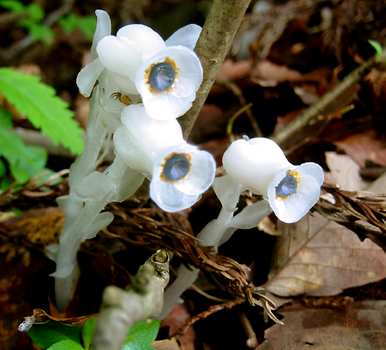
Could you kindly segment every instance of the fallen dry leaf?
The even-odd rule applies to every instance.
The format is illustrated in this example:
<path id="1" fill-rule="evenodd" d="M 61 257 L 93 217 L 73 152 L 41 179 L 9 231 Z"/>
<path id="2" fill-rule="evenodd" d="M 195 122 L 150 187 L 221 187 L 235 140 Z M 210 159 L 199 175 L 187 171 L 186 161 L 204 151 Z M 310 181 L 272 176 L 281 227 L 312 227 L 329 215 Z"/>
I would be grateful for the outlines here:
<path id="1" fill-rule="evenodd" d="M 386 301 L 369 301 L 367 302 L 357 302 L 342 310 L 334 309 L 307 308 L 297 305 L 287 308 L 283 313 L 285 326 L 275 325 L 265 331 L 265 342 L 259 346 L 256 350 L 298 350 L 302 349 L 325 350 L 380 350 L 385 349 L 386 339 Z"/>
<path id="2" fill-rule="evenodd" d="M 341 149 L 362 167 L 365 165 L 366 159 L 383 166 L 386 166 L 386 145 L 385 140 L 382 140 L 377 137 L 375 131 L 371 130 L 366 132 L 357 134 L 353 134 L 341 140 L 335 142 L 336 145 Z"/>
<path id="3" fill-rule="evenodd" d="M 283 234 L 278 238 L 277 252 L 271 277 L 264 287 L 273 294 L 285 297 L 303 294 L 318 296 L 325 296 L 338 294 L 344 289 L 365 284 L 376 281 L 386 277 L 386 255 L 381 248 L 368 239 L 362 241 L 350 230 L 334 222 L 330 222 L 318 214 L 307 216 L 296 224 L 279 224 Z"/>
<path id="4" fill-rule="evenodd" d="M 364 189 L 367 185 L 365 181 L 363 181 L 360 175 L 360 168 L 358 164 L 350 157 L 346 155 L 341 155 L 334 152 L 326 152 L 326 161 L 329 168 L 331 172 L 327 179 L 330 184 L 339 186 L 341 189 L 349 191 L 356 191 Z"/>

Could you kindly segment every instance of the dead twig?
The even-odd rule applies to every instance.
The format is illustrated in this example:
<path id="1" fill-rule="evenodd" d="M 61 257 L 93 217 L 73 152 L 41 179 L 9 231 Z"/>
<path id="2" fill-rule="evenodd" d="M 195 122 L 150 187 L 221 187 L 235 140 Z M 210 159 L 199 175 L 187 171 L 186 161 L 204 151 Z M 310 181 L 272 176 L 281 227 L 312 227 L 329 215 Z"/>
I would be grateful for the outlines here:
<path id="1" fill-rule="evenodd" d="M 291 122 L 275 134 L 273 138 L 278 144 L 284 144 L 303 128 L 317 120 L 324 114 L 333 103 L 344 95 L 348 90 L 362 79 L 365 74 L 367 74 L 377 61 L 374 57 L 361 65 L 353 71 L 330 91 L 323 96 L 313 105 L 308 108 L 298 116 L 295 120 Z"/>

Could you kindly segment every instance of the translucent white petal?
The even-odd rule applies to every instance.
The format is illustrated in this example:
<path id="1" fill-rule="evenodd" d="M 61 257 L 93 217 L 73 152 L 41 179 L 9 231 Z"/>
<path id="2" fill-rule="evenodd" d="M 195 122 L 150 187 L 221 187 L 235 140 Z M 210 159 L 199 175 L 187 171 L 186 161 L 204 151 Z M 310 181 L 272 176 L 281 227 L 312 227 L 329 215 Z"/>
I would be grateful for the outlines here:
<path id="1" fill-rule="evenodd" d="M 184 46 L 192 50 L 193 50 L 199 37 L 202 30 L 202 29 L 199 25 L 193 24 L 189 24 L 179 29 L 170 36 L 165 42 L 167 46 L 175 46 L 179 45 Z"/>
<path id="2" fill-rule="evenodd" d="M 75 186 L 74 191 L 81 199 L 88 200 L 99 201 L 104 199 L 114 192 L 115 186 L 111 179 L 104 174 L 97 171 L 93 171 L 93 172 L 82 179 L 80 183 Z"/>
<path id="3" fill-rule="evenodd" d="M 192 206 L 199 199 L 200 195 L 189 195 L 179 191 L 175 186 L 169 183 L 161 181 L 158 177 L 154 176 L 150 184 L 150 196 L 153 201 L 163 210 L 169 212 L 175 212 L 183 210 L 188 208 Z"/>
<path id="4" fill-rule="evenodd" d="M 215 178 L 213 185 L 212 185 L 216 195 L 225 209 L 229 211 L 234 211 L 237 205 L 242 190 L 242 186 L 237 182 L 235 182 L 233 178 L 228 175 L 223 176 Z"/>
<path id="5" fill-rule="evenodd" d="M 114 91 L 112 92 L 118 92 L 129 95 L 138 95 L 138 92 L 135 86 L 133 81 L 129 78 L 123 75 L 115 73 L 109 72 L 111 82 L 112 82 L 114 86 Z"/>
<path id="6" fill-rule="evenodd" d="M 135 84 L 138 91 L 142 98 L 148 113 L 152 118 L 163 119 L 175 118 L 180 116 L 189 110 L 195 97 L 196 92 L 202 82 L 203 76 L 202 66 L 197 56 L 193 51 L 182 46 L 175 46 L 166 48 L 150 59 L 144 62 L 138 69 L 135 79 Z M 155 91 L 151 88 L 148 77 L 149 71 L 154 64 L 165 62 L 166 59 L 170 60 L 176 64 L 176 76 L 173 85 L 168 89 L 164 91 Z"/>
<path id="7" fill-rule="evenodd" d="M 191 168 L 189 174 L 182 180 L 177 182 L 176 186 L 180 191 L 188 194 L 195 195 L 200 194 L 206 191 L 211 185 L 215 177 L 216 169 L 216 164 L 214 159 L 212 155 L 206 151 L 202 151 L 195 149 L 191 151 Z M 181 152 L 179 150 L 175 152 Z"/>
<path id="8" fill-rule="evenodd" d="M 124 127 L 124 131 L 119 131 L 118 135 L 114 135 L 114 143 L 117 149 L 127 160 L 132 159 L 127 163 L 130 167 L 134 166 L 132 163 L 136 163 L 134 168 L 142 172 L 146 172 L 146 176 L 152 172 L 152 163 L 157 154 L 172 146 L 183 143 L 182 129 L 178 122 L 174 119 L 167 121 L 161 121 L 150 118 L 147 114 L 142 104 L 135 104 L 124 108 L 122 111 L 122 116 L 121 120 Z"/>
<path id="9" fill-rule="evenodd" d="M 96 59 L 91 62 L 82 68 L 78 74 L 76 79 L 76 83 L 81 94 L 86 97 L 90 96 L 95 85 L 104 68 L 99 59 Z"/>
<path id="10" fill-rule="evenodd" d="M 312 176 L 319 185 L 322 186 L 324 181 L 324 173 L 322 167 L 316 163 L 310 162 L 306 162 L 297 167 L 295 169 L 301 173 L 301 175 L 305 175 Z"/>
<path id="11" fill-rule="evenodd" d="M 231 220 L 229 226 L 240 229 L 250 229 L 256 227 L 261 220 L 266 216 L 272 212 L 271 208 L 269 204 L 266 200 L 262 200 L 247 206 Z"/>
<path id="12" fill-rule="evenodd" d="M 128 41 L 123 41 L 116 37 L 111 35 L 105 37 L 99 41 L 96 48 L 99 58 L 104 67 L 112 72 L 114 72 L 132 79 L 135 77 L 135 73 L 141 62 L 141 53 L 135 43 Z"/>
<path id="13" fill-rule="evenodd" d="M 284 199 L 276 197 L 276 187 L 286 175 L 288 171 L 282 171 L 275 176 L 268 188 L 267 195 L 269 203 L 271 207 L 278 219 L 286 223 L 293 223 L 298 221 L 318 202 L 320 195 L 320 185 L 314 177 L 306 175 L 301 175 L 299 181 L 297 191 L 293 194 Z"/>
<path id="14" fill-rule="evenodd" d="M 96 10 L 95 12 L 97 19 L 96 27 L 93 38 L 91 50 L 91 55 L 94 60 L 97 56 L 96 50 L 96 46 L 98 43 L 102 38 L 111 34 L 111 21 L 109 15 L 106 11 L 102 10 Z"/>
<path id="15" fill-rule="evenodd" d="M 144 106 L 145 104 L 146 111 L 151 118 L 159 120 L 168 120 L 175 119 L 181 116 L 185 113 L 191 108 L 193 100 L 190 98 L 183 98 L 171 95 L 167 93 L 161 93 L 157 96 L 145 97 L 143 99 Z"/>
<path id="16" fill-rule="evenodd" d="M 132 138 L 129 132 L 126 127 L 122 126 L 115 131 L 113 138 L 114 146 L 116 154 L 124 160 L 129 167 L 138 171 L 147 176 L 151 176 L 150 175 L 152 167 L 152 160 L 142 149 L 137 146 L 136 140 Z"/>
<path id="17" fill-rule="evenodd" d="M 255 192 L 261 194 L 265 194 L 268 186 L 274 176 L 277 172 L 290 166 L 290 164 L 279 146 L 272 140 L 265 138 L 254 138 L 247 141 L 242 139 L 233 142 L 224 153 L 223 158 L 223 166 L 227 173 L 236 181 Z"/>
<path id="18" fill-rule="evenodd" d="M 143 59 L 147 59 L 154 55 L 165 47 L 165 43 L 161 36 L 156 32 L 149 27 L 145 25 L 139 24 L 131 24 L 125 26 L 118 30 L 117 37 L 122 38 L 128 42 L 133 43 L 138 49 Z"/>

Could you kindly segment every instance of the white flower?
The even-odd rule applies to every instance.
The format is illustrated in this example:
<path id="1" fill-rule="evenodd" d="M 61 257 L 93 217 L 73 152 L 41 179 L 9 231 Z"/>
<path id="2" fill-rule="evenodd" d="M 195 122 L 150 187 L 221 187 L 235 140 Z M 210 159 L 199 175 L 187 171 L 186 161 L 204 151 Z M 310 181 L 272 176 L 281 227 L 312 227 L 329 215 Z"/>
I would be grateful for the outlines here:
<path id="1" fill-rule="evenodd" d="M 295 222 L 299 220 L 315 205 L 319 198 L 320 194 L 320 188 L 323 183 L 324 175 L 322 168 L 317 163 L 305 163 L 299 166 L 295 166 L 289 163 L 280 147 L 274 141 L 264 138 L 255 138 L 248 140 L 238 140 L 232 143 L 223 155 L 223 166 L 227 173 L 231 178 L 233 183 L 241 184 L 243 189 L 249 189 L 255 193 L 260 194 L 268 201 L 271 208 L 279 219 L 284 222 L 289 223 Z"/>
<path id="2" fill-rule="evenodd" d="M 251 190 L 256 193 L 265 194 L 266 190 L 274 175 L 279 171 L 286 168 L 291 165 L 286 158 L 284 153 L 278 145 L 273 141 L 269 139 L 260 137 L 262 138 L 254 138 L 247 140 L 242 139 L 234 141 L 225 152 L 223 156 L 223 166 L 227 173 L 235 180 L 246 188 Z"/>
<path id="3" fill-rule="evenodd" d="M 151 180 L 150 189 L 150 196 L 163 210 L 173 212 L 185 209 L 193 205 L 199 198 L 201 194 L 209 188 L 214 179 L 216 166 L 213 157 L 207 152 L 199 150 L 195 147 L 188 144 L 183 140 L 182 130 L 178 122 L 174 119 L 163 121 L 151 118 L 147 115 L 143 104 L 126 106 L 122 112 L 122 125 L 116 131 L 114 135 L 114 143 L 117 156 L 121 157 L 130 168 L 140 172 Z"/>
<path id="4" fill-rule="evenodd" d="M 184 143 L 179 145 L 171 147 L 160 153 L 153 164 L 153 171 L 150 186 L 150 196 L 157 205 L 162 209 L 169 212 L 176 212 L 190 207 L 199 199 L 200 195 L 210 187 L 215 177 L 216 165 L 214 159 L 208 152 L 199 150 L 194 146 Z"/>
<path id="5" fill-rule="evenodd" d="M 114 132 L 114 145 L 117 154 L 123 158 L 130 167 L 144 174 L 145 176 L 150 177 L 152 172 L 154 160 L 159 153 L 169 147 L 183 143 L 184 141 L 181 127 L 175 119 L 164 121 L 157 120 L 149 117 L 146 112 L 142 104 L 136 104 L 125 107 L 122 111 L 121 118 L 122 125 Z"/>
<path id="6" fill-rule="evenodd" d="M 111 35 L 111 22 L 108 13 L 102 10 L 96 10 L 97 24 L 93 40 L 91 52 L 93 61 L 86 65 L 79 73 L 77 79 L 77 84 L 81 93 L 87 97 L 90 95 L 95 84 L 104 70 L 108 71 L 109 79 L 114 80 L 115 91 L 129 95 L 138 95 L 139 93 L 134 83 L 137 70 L 143 62 L 157 54 L 168 46 L 173 46 L 180 45 L 193 50 L 201 31 L 201 27 L 193 24 L 188 25 L 177 30 L 166 42 L 153 30 L 149 27 L 139 24 L 135 24 L 127 25 L 119 29 L 116 36 Z"/>
<path id="7" fill-rule="evenodd" d="M 316 163 L 309 162 L 304 163 L 299 166 L 292 166 L 287 169 L 278 172 L 273 178 L 268 187 L 267 196 L 270 206 L 277 217 L 282 221 L 288 223 L 298 222 L 318 201 L 320 196 L 320 189 L 323 183 L 324 177 L 322 168 Z"/>
<path id="8" fill-rule="evenodd" d="M 147 60 L 138 68 L 135 79 L 135 85 L 142 98 L 145 107 L 147 112 L 152 118 L 161 119 L 172 119 L 181 116 L 190 109 L 196 96 L 196 92 L 201 84 L 203 77 L 203 72 L 201 64 L 197 56 L 192 50 L 182 46 L 171 46 L 162 50 L 156 55 Z"/>

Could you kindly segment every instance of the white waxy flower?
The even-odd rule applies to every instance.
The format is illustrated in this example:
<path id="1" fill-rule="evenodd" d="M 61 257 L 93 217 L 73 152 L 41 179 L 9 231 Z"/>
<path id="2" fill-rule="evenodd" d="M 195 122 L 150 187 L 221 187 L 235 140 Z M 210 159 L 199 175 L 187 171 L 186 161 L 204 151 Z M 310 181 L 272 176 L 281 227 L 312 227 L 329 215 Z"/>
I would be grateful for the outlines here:
<path id="1" fill-rule="evenodd" d="M 320 196 L 320 189 L 323 183 L 324 175 L 322 168 L 316 163 L 309 162 L 304 163 L 299 166 L 292 166 L 288 169 L 280 171 L 274 176 L 268 187 L 267 196 L 270 206 L 277 217 L 282 221 L 288 223 L 298 222 L 318 201 Z"/>
<path id="2" fill-rule="evenodd" d="M 152 118 L 165 120 L 176 118 L 182 115 L 190 109 L 196 96 L 196 92 L 201 84 L 203 79 L 203 72 L 201 64 L 197 56 L 192 50 L 182 46 L 171 46 L 160 51 L 159 53 L 143 63 L 137 70 L 135 81 L 136 88 L 141 96 L 147 112 Z"/>
<path id="3" fill-rule="evenodd" d="M 142 64 L 150 60 L 171 45 L 175 46 L 179 45 L 190 51 L 193 49 L 200 33 L 201 27 L 194 25 L 189 25 L 182 28 L 177 31 L 165 42 L 160 35 L 149 27 L 141 24 L 130 24 L 119 29 L 116 36 L 108 35 L 102 38 L 97 44 L 96 49 L 101 64 L 111 73 L 118 87 L 123 91 L 129 94 L 139 93 L 136 81 L 137 71 Z M 156 67 L 151 74 L 153 82 L 157 81 L 161 84 L 156 87 L 161 89 L 166 83 L 162 81 L 165 79 L 164 69 L 159 70 Z M 170 76 L 165 78 L 170 79 Z"/>
<path id="4" fill-rule="evenodd" d="M 266 190 L 274 175 L 280 170 L 288 168 L 290 164 L 281 148 L 273 141 L 269 139 L 260 137 L 262 138 L 254 138 L 247 140 L 242 139 L 234 141 L 225 152 L 223 156 L 223 166 L 227 173 L 235 180 L 246 188 L 251 190 L 256 193 L 265 194 Z"/>
<path id="5" fill-rule="evenodd" d="M 223 155 L 223 166 L 227 173 L 232 178 L 232 182 L 241 184 L 244 189 L 249 189 L 255 193 L 260 194 L 268 201 L 271 208 L 279 219 L 284 222 L 289 223 L 295 222 L 299 220 L 315 205 L 319 198 L 321 185 L 323 184 L 324 174 L 322 169 L 317 163 L 304 163 L 299 166 L 295 166 L 289 163 L 280 147 L 274 141 L 264 138 L 255 138 L 248 140 L 238 140 L 232 143 Z"/>
<path id="6" fill-rule="evenodd" d="M 142 104 L 136 104 L 125 107 L 122 111 L 121 124 L 114 134 L 114 144 L 117 154 L 125 160 L 128 166 L 144 174 L 145 176 L 150 177 L 152 173 L 154 158 L 162 151 L 169 147 L 183 143 L 184 141 L 181 127 L 178 122 L 174 119 L 167 121 L 162 121 L 151 118 L 148 116 Z"/>
<path id="7" fill-rule="evenodd" d="M 157 205 L 162 209 L 169 212 L 176 212 L 190 207 L 199 199 L 200 195 L 210 187 L 215 177 L 216 165 L 214 160 L 210 153 L 197 149 L 197 147 L 184 143 L 179 145 L 171 147 L 160 153 L 153 164 L 153 171 L 150 186 L 150 196 Z"/>

